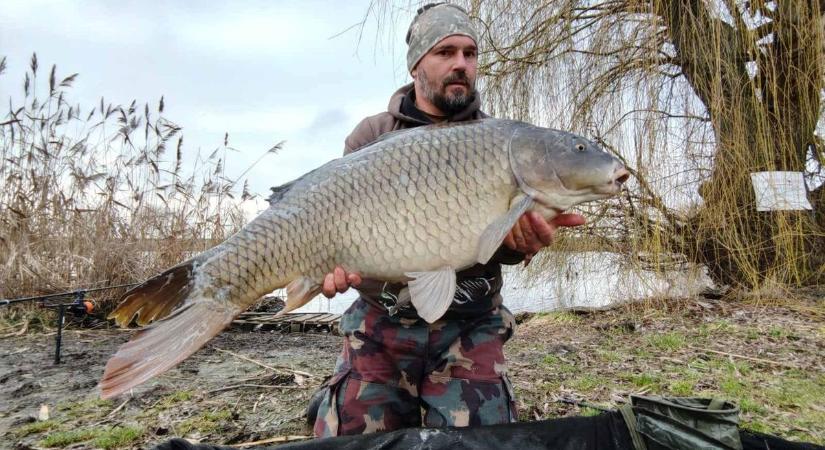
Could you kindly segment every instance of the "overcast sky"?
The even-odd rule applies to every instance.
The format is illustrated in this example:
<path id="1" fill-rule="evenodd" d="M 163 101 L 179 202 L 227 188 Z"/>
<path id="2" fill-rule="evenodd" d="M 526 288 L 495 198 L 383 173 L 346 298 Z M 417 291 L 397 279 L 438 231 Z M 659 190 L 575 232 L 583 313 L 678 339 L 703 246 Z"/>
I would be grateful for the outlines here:
<path id="1" fill-rule="evenodd" d="M 70 104 L 79 104 L 86 112 L 99 103 L 101 95 L 110 103 L 127 105 L 134 99 L 156 105 L 161 95 L 165 96 L 166 117 L 183 127 L 185 152 L 192 157 L 199 147 L 206 154 L 222 144 L 225 131 L 229 133 L 231 146 L 242 151 L 228 158 L 227 175 L 238 175 L 277 141 L 286 140 L 284 151 L 261 161 L 248 175 L 253 192 L 266 196 L 270 186 L 282 184 L 342 154 L 344 138 L 362 117 L 385 110 L 390 93 L 410 79 L 405 70 L 403 37 L 412 14 L 408 11 L 397 11 L 399 18 L 392 32 L 377 31 L 374 18 L 368 20 L 360 45 L 358 30 L 344 31 L 363 20 L 370 1 L 301 0 L 295 1 L 175 2 L 148 1 L 135 2 L 3 0 L 0 10 L 0 57 L 6 56 L 8 68 L 0 78 L 0 100 L 6 109 L 10 95 L 19 95 L 24 74 L 32 53 L 37 51 L 42 73 L 56 63 L 59 79 L 75 72 L 80 74 L 69 94 Z"/>

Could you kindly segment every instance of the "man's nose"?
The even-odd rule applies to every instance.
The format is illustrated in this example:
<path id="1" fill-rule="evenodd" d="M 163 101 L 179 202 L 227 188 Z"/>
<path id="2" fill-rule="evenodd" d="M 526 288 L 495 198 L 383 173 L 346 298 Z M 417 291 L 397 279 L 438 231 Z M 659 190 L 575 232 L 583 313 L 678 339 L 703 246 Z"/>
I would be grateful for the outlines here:
<path id="1" fill-rule="evenodd" d="M 457 52 L 456 56 L 453 59 L 453 65 L 452 70 L 466 71 L 468 67 L 469 63 L 468 58 L 465 57 L 463 53 Z"/>

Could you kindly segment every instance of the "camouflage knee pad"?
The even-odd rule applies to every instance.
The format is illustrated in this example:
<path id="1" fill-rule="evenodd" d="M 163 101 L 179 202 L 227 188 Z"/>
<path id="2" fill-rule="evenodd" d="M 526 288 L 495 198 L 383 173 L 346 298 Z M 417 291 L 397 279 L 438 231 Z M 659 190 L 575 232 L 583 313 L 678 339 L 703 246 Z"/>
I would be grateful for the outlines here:
<path id="1" fill-rule="evenodd" d="M 430 427 L 484 425 L 513 422 L 517 419 L 513 395 L 506 373 L 503 345 L 512 335 L 514 323 L 511 313 L 505 307 L 498 307 L 481 316 L 463 320 L 441 320 L 429 325 L 422 320 L 400 318 L 388 315 L 386 311 L 359 298 L 342 317 L 340 328 L 346 340 L 335 371 L 319 408 L 314 430 L 318 437 L 367 433 L 424 425 Z"/>

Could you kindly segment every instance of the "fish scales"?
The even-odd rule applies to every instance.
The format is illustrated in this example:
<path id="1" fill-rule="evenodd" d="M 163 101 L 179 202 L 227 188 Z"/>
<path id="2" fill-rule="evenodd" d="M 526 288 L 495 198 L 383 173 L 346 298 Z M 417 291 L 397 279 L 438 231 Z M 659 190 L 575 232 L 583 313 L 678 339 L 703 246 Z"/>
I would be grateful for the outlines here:
<path id="1" fill-rule="evenodd" d="M 330 162 L 292 182 L 274 189 L 270 207 L 224 243 L 151 279 L 128 293 L 111 316 L 124 326 L 136 316 L 140 326 L 162 318 L 119 349 L 107 365 L 100 385 L 103 398 L 115 396 L 170 368 L 197 350 L 257 299 L 277 288 L 287 287 L 287 309 L 297 308 L 319 293 L 324 276 L 337 265 L 361 273 L 364 278 L 409 283 L 409 297 L 421 316 L 431 322 L 438 319 L 451 303 L 455 290 L 455 271 L 489 259 L 522 213 L 533 208 L 548 218 L 577 203 L 614 195 L 628 174 L 619 162 L 585 139 L 569 133 L 539 128 L 520 122 L 491 119 L 476 122 L 417 128 L 387 135 L 360 151 Z"/>

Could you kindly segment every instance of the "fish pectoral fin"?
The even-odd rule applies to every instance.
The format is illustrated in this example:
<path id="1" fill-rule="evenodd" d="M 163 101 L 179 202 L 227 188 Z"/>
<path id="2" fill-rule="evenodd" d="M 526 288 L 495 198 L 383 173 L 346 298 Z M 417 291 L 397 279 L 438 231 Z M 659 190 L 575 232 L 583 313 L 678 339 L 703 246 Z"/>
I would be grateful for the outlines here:
<path id="1" fill-rule="evenodd" d="M 533 202 L 532 198 L 528 195 L 524 195 L 521 199 L 513 203 L 507 213 L 493 221 L 483 232 L 479 240 L 477 262 L 485 264 L 489 261 L 501 245 L 507 235 L 522 215 L 529 209 Z"/>
<path id="2" fill-rule="evenodd" d="M 167 317 L 138 332 L 131 340 L 121 346 L 107 362 L 100 385 L 101 397 L 105 399 L 117 396 L 153 377 L 166 371 L 191 355 L 232 322 L 242 309 L 233 304 L 229 304 L 201 297 L 187 299 L 184 305 Z"/>
<path id="3" fill-rule="evenodd" d="M 312 279 L 303 275 L 289 283 L 286 288 L 287 292 L 287 297 L 285 307 L 276 315 L 281 315 L 299 308 L 307 303 L 313 298 L 322 292 L 322 286 Z"/>
<path id="4" fill-rule="evenodd" d="M 416 309 L 419 316 L 425 319 L 428 323 L 432 323 L 442 317 L 452 302 L 456 288 L 456 274 L 454 269 L 450 267 L 444 267 L 436 271 L 426 272 L 412 272 L 404 274 L 413 279 L 408 284 L 409 294 L 413 305 Z"/>

